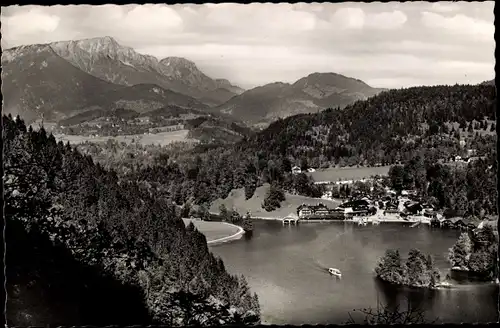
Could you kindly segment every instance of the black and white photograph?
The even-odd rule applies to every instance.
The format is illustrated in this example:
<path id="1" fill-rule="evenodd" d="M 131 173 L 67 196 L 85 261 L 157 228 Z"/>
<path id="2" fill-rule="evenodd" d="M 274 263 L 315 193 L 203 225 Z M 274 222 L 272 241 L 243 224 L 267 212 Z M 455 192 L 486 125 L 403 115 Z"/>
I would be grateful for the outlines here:
<path id="1" fill-rule="evenodd" d="M 258 3 L 190 3 L 1 5 L 1 62 L 5 308 L 6 327 L 109 326 L 210 326 L 303 325 L 482 324 L 499 322 L 499 260 L 494 1 Z"/>

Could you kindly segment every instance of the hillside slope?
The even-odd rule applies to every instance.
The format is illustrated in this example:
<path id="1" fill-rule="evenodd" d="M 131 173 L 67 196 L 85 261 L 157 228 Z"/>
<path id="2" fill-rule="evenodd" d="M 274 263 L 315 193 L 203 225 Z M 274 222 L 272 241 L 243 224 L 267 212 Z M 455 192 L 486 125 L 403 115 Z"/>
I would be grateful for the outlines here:
<path id="1" fill-rule="evenodd" d="M 365 101 L 360 101 L 348 106 L 343 111 L 327 110 L 317 114 L 305 114 L 287 118 L 273 123 L 265 130 L 250 138 L 247 142 L 239 147 L 263 151 L 267 153 L 285 155 L 298 159 L 306 156 L 314 166 L 318 167 L 320 162 L 329 162 L 337 163 L 341 160 L 343 165 L 384 163 L 389 164 L 410 158 L 412 152 L 429 143 L 428 151 L 433 151 L 434 155 L 444 156 L 443 149 L 438 147 L 447 147 L 456 153 L 460 148 L 459 142 L 461 137 L 448 128 L 449 123 L 455 122 L 466 128 L 470 121 L 482 122 L 486 119 L 496 120 L 496 94 L 494 86 L 484 85 L 473 86 L 457 85 L 453 86 L 417 87 L 383 92 Z M 473 140 L 474 133 L 468 139 Z"/>

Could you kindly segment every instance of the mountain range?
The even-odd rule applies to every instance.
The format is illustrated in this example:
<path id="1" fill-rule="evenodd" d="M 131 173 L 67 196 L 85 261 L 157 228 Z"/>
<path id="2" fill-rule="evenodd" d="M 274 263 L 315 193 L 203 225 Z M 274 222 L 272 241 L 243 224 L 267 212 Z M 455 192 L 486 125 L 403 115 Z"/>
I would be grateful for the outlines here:
<path id="1" fill-rule="evenodd" d="M 192 61 L 178 57 L 167 57 L 160 60 L 152 56 L 138 53 L 133 48 L 121 45 L 111 36 L 96 38 L 21 46 L 5 50 L 2 54 L 2 83 L 5 113 L 20 114 L 28 123 L 41 117 L 49 121 L 58 121 L 86 111 L 100 109 L 109 110 L 118 108 L 131 109 L 140 113 L 157 109 L 170 105 L 206 111 L 243 121 L 249 126 L 267 125 L 274 120 L 296 114 L 317 112 L 326 108 L 341 108 L 358 100 L 373 96 L 383 90 L 371 87 L 362 81 L 333 73 L 314 73 L 300 79 L 293 84 L 278 82 L 254 88 L 246 91 L 224 79 L 213 79 L 202 72 Z"/>

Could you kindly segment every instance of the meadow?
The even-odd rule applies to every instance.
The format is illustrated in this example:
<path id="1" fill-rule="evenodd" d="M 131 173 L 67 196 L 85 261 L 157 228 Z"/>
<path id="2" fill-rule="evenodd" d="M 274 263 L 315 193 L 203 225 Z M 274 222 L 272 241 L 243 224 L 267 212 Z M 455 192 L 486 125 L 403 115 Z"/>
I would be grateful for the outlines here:
<path id="1" fill-rule="evenodd" d="M 170 131 L 153 134 L 144 134 L 130 135 L 93 137 L 88 136 L 70 135 L 55 135 L 55 137 L 58 141 L 61 140 L 65 143 L 68 142 L 71 144 L 79 144 L 87 141 L 95 143 L 106 142 L 111 139 L 121 142 L 125 142 L 126 144 L 137 143 L 144 145 L 152 145 L 150 144 L 164 146 L 174 142 L 183 141 L 190 141 L 187 137 L 189 130 L 179 130 L 177 131 Z M 197 141 L 193 140 L 191 141 L 196 142 Z"/>
<path id="2" fill-rule="evenodd" d="M 387 175 L 391 166 L 382 166 L 378 167 L 344 167 L 340 168 L 336 167 L 332 168 L 317 170 L 316 172 L 306 173 L 307 175 L 312 177 L 316 181 L 328 181 L 351 180 L 357 180 L 370 177 L 374 175 L 378 175 L 382 176 Z"/>
<path id="3" fill-rule="evenodd" d="M 242 234 L 242 229 L 235 225 L 222 222 L 204 221 L 200 220 L 190 219 L 184 218 L 183 220 L 186 227 L 191 221 L 198 231 L 204 234 L 207 240 L 207 243 L 211 243 L 227 237 L 235 236 L 235 237 Z"/>
<path id="4" fill-rule="evenodd" d="M 212 213 L 219 213 L 219 208 L 222 203 L 229 210 L 234 209 L 241 215 L 245 215 L 247 211 L 250 211 L 251 216 L 257 218 L 269 218 L 278 219 L 283 218 L 290 214 L 296 214 L 297 208 L 300 204 L 316 205 L 320 202 L 331 208 L 335 208 L 340 204 L 338 201 L 319 199 L 285 193 L 286 200 L 281 203 L 281 207 L 273 211 L 269 212 L 263 209 L 261 205 L 265 198 L 266 194 L 269 189 L 269 184 L 266 184 L 257 188 L 253 196 L 249 199 L 245 201 L 245 194 L 243 188 L 232 190 L 226 199 L 218 199 L 213 202 L 209 210 Z"/>

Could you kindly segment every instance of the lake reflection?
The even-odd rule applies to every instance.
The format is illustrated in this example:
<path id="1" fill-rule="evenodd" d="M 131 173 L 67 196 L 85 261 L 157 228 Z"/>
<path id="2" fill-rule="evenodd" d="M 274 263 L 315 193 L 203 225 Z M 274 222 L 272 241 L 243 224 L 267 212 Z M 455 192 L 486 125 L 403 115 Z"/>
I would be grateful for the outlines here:
<path id="1" fill-rule="evenodd" d="M 211 247 L 211 251 L 223 259 L 228 270 L 234 274 L 245 274 L 251 287 L 259 295 L 263 320 L 273 324 L 338 324 L 346 322 L 353 309 L 376 307 L 378 300 L 392 307 L 405 305 L 407 300 L 426 309 L 427 317 L 431 320 L 438 319 L 437 323 L 448 322 L 496 322 L 498 317 L 497 303 L 498 289 L 496 285 L 473 284 L 463 285 L 456 289 L 435 291 L 398 288 L 379 282 L 372 274 L 378 259 L 389 248 L 398 248 L 404 257 L 411 248 L 417 247 L 424 252 L 432 254 L 436 265 L 444 276 L 448 270 L 447 253 L 459 235 L 459 231 L 432 229 L 425 226 L 413 228 L 393 224 L 359 227 L 349 223 L 303 223 L 296 226 L 282 226 L 281 222 L 258 220 L 253 222 L 255 229 L 252 236 L 228 243 Z M 331 277 L 326 270 L 329 266 L 342 270 L 342 279 Z"/>

